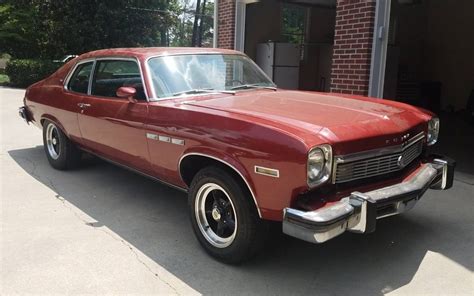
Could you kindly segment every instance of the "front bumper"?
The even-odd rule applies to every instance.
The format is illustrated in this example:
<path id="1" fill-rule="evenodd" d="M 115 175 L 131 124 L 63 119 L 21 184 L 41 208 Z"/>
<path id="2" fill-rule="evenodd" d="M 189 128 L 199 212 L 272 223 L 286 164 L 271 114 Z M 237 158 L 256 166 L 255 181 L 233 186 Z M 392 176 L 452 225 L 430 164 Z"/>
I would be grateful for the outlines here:
<path id="1" fill-rule="evenodd" d="M 337 202 L 314 211 L 302 211 L 291 208 L 284 208 L 283 233 L 313 243 L 322 243 L 339 235 L 346 231 L 358 233 L 369 233 L 375 231 L 376 220 L 382 218 L 402 213 L 412 208 L 425 192 L 429 188 L 443 190 L 451 188 L 453 182 L 455 162 L 447 157 L 436 156 L 431 162 L 424 163 L 420 169 L 407 180 L 398 184 L 363 193 L 353 191 L 350 196 L 344 198 Z"/>

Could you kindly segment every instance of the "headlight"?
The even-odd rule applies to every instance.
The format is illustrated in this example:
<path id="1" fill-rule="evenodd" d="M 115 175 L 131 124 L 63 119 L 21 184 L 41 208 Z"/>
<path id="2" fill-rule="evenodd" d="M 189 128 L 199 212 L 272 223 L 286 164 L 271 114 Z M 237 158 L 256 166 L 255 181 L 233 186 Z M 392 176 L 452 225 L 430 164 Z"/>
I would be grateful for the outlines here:
<path id="1" fill-rule="evenodd" d="M 439 118 L 435 117 L 433 117 L 428 123 L 428 129 L 427 140 L 427 144 L 430 146 L 436 143 L 438 139 L 439 130 L 440 126 Z"/>
<path id="2" fill-rule="evenodd" d="M 310 187 L 316 186 L 325 182 L 329 179 L 331 175 L 332 163 L 332 149 L 330 145 L 325 144 L 315 147 L 311 149 L 308 155 L 307 170 L 307 182 Z"/>

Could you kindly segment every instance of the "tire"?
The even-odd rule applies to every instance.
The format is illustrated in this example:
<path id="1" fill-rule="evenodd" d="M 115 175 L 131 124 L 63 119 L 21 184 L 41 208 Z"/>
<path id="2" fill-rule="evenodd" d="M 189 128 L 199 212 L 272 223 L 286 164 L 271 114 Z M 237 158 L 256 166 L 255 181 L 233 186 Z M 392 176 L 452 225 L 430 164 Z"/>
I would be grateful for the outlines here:
<path id="1" fill-rule="evenodd" d="M 81 156 L 81 152 L 74 143 L 72 143 L 57 125 L 50 121 L 45 121 L 43 125 L 43 140 L 44 148 L 48 161 L 53 168 L 60 170 L 64 170 L 71 169 L 77 167 L 80 162 Z"/>
<path id="2" fill-rule="evenodd" d="M 241 181 L 220 167 L 207 167 L 197 173 L 191 184 L 188 198 L 191 222 L 194 232 L 199 242 L 210 255 L 224 263 L 237 264 L 249 259 L 257 253 L 263 246 L 266 236 L 268 224 L 259 218 L 258 213 L 249 191 Z"/>

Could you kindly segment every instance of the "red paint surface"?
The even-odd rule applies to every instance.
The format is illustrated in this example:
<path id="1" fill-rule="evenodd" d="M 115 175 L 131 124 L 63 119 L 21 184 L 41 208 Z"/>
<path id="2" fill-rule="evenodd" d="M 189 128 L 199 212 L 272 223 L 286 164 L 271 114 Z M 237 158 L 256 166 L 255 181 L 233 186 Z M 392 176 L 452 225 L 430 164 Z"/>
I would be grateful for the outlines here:
<path id="1" fill-rule="evenodd" d="M 206 95 L 162 100 L 157 102 L 130 102 L 126 99 L 96 97 L 71 93 L 64 89 L 63 82 L 70 69 L 79 61 L 86 58 L 106 56 L 135 57 L 141 62 L 147 93 L 151 93 L 146 71 L 145 62 L 148 57 L 160 55 L 199 53 L 222 53 L 241 54 L 230 50 L 185 48 L 140 48 L 103 50 L 85 54 L 67 64 L 50 77 L 30 87 L 26 95 L 26 106 L 39 127 L 41 119 L 49 119 L 57 123 L 69 137 L 83 148 L 180 187 L 186 187 L 179 174 L 179 161 L 186 153 L 201 153 L 223 160 L 236 168 L 247 181 L 255 195 L 263 218 L 281 221 L 283 208 L 293 205 L 295 197 L 309 190 L 306 184 L 306 164 L 308 151 L 317 144 L 331 144 L 335 155 L 340 155 L 395 145 L 392 140 L 408 132 L 413 135 L 426 130 L 431 114 L 417 108 L 397 102 L 337 94 L 293 91 L 251 90 L 239 92 L 235 95 L 224 94 Z M 147 139 L 146 132 L 185 140 L 185 146 Z M 255 164 L 280 170 L 280 179 L 253 173 Z M 371 190 L 384 185 L 380 183 L 366 185 L 363 190 Z M 92 105 L 81 113 L 77 103 L 86 103 Z M 337 194 L 333 199 L 341 198 Z"/>

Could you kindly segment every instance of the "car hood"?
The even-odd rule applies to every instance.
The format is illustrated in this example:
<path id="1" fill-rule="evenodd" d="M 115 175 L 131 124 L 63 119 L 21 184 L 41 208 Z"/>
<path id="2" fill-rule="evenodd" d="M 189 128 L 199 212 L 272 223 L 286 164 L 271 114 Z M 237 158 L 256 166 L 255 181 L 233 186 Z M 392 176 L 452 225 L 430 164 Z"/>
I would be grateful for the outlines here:
<path id="1" fill-rule="evenodd" d="M 232 96 L 225 96 L 185 102 L 189 105 L 213 109 L 252 117 L 254 122 L 270 123 L 279 128 L 294 134 L 307 140 L 310 135 L 318 135 L 316 142 L 345 142 L 384 137 L 372 145 L 379 146 L 384 146 L 388 144 L 386 137 L 400 134 L 408 131 L 421 124 L 423 119 L 414 108 L 396 103 L 388 104 L 386 100 L 363 98 L 346 97 L 341 95 L 298 91 L 261 91 L 242 92 Z"/>

